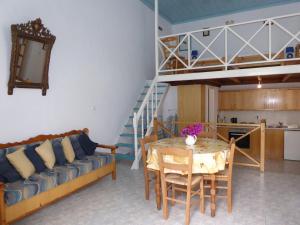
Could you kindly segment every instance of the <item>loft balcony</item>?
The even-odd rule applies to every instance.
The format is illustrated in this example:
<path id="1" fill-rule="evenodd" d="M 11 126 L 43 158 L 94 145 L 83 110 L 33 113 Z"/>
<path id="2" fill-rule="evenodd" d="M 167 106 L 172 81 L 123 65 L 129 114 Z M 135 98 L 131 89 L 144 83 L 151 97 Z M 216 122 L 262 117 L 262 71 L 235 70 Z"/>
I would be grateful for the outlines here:
<path id="1" fill-rule="evenodd" d="M 212 82 L 219 82 L 215 79 L 230 78 L 232 82 L 236 84 L 240 82 L 238 78 L 242 79 L 246 77 L 270 76 L 279 81 L 300 81 L 300 48 L 300 13 L 281 16 L 219 26 L 163 36 L 157 38 L 157 42 L 158 52 L 157 56 L 158 68 L 157 72 L 159 82 L 173 82 L 203 80 L 208 80 Z"/>

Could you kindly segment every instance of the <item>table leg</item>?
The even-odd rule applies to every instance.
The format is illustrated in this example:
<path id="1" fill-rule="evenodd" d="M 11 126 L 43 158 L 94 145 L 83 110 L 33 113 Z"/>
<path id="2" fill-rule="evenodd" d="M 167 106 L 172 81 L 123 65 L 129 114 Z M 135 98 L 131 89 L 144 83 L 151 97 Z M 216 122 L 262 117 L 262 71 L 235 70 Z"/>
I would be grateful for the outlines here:
<path id="1" fill-rule="evenodd" d="M 215 216 L 216 206 L 216 190 L 215 175 L 211 175 L 211 191 L 210 189 L 211 197 L 211 216 L 213 217 Z"/>
<path id="2" fill-rule="evenodd" d="M 160 210 L 161 208 L 161 189 L 160 176 L 160 172 L 158 171 L 156 171 L 155 180 L 155 189 L 156 199 L 157 209 Z"/>

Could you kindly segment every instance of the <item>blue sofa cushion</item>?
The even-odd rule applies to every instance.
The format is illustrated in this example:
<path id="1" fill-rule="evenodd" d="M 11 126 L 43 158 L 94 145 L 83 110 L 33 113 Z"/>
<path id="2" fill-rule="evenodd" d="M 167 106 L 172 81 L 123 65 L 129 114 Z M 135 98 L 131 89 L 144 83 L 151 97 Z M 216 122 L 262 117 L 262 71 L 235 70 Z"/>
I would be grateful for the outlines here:
<path id="1" fill-rule="evenodd" d="M 53 141 L 52 139 L 52 144 L 56 160 L 56 164 L 61 166 L 65 165 L 67 161 L 66 162 L 66 158 L 64 154 L 62 145 L 61 144 L 61 139 L 54 139 Z"/>
<path id="2" fill-rule="evenodd" d="M 6 205 L 10 206 L 19 202 L 23 200 L 28 199 L 40 193 L 48 190 L 56 186 L 57 186 L 56 175 L 53 171 L 45 170 L 45 171 L 39 174 L 34 174 L 27 180 L 19 180 L 15 182 L 5 184 L 4 194 Z"/>
<path id="3" fill-rule="evenodd" d="M 39 146 L 38 143 L 37 145 L 27 146 L 24 152 L 28 159 L 31 161 L 34 166 L 37 173 L 43 172 L 46 168 L 46 167 L 43 161 L 40 156 L 39 156 L 35 150 L 35 148 Z"/>
<path id="4" fill-rule="evenodd" d="M 67 182 L 71 180 L 76 178 L 79 174 L 79 173 L 78 169 L 70 164 L 66 164 L 63 166 L 56 166 L 53 168 L 53 172 L 56 174 L 57 180 L 57 184 L 59 185 Z"/>
<path id="5" fill-rule="evenodd" d="M 95 153 L 95 154 L 91 156 L 87 156 L 87 160 L 91 161 L 93 165 L 93 170 L 97 169 L 104 166 L 105 165 L 111 163 L 113 159 L 113 156 L 109 154 Z"/>
<path id="6" fill-rule="evenodd" d="M 90 161 L 86 159 L 82 160 L 75 160 L 71 165 L 76 167 L 78 171 L 78 176 L 80 176 L 88 173 L 93 170 L 93 163 Z"/>
<path id="7" fill-rule="evenodd" d="M 29 181 L 30 180 L 19 180 L 12 183 L 9 183 L 5 184 L 4 195 L 5 201 L 8 206 L 12 205 L 23 200 L 28 199 L 32 197 L 38 193 L 38 185 Z"/>
<path id="8" fill-rule="evenodd" d="M 82 148 L 78 140 L 78 136 L 76 135 L 72 135 L 74 136 L 70 136 L 70 140 L 75 154 L 75 158 L 79 160 L 80 160 L 84 159 L 86 154 L 85 155 L 85 151 Z"/>
<path id="9" fill-rule="evenodd" d="M 79 135 L 78 140 L 80 144 L 86 155 L 90 155 L 89 156 L 94 154 L 97 146 L 98 144 L 90 140 L 90 139 L 87 134 L 83 133 Z"/>

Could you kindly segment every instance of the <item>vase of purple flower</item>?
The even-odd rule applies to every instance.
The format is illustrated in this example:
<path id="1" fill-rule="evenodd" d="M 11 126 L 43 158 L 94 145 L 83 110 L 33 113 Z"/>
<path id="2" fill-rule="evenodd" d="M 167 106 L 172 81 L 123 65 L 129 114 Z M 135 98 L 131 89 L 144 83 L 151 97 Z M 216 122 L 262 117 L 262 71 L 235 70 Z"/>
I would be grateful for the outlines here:
<path id="1" fill-rule="evenodd" d="M 196 123 L 194 124 L 188 125 L 188 126 L 182 129 L 181 134 L 182 137 L 185 137 L 185 142 L 187 145 L 192 146 L 196 143 L 197 139 L 197 135 L 199 135 L 203 130 L 203 125 L 200 123 Z"/>

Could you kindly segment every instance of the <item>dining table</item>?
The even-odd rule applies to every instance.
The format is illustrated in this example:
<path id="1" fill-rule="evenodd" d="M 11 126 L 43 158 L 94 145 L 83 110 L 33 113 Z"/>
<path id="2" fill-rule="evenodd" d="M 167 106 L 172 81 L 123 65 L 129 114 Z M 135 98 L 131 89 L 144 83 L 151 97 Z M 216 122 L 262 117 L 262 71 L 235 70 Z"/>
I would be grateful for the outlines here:
<path id="1" fill-rule="evenodd" d="M 172 138 L 165 138 L 149 144 L 149 147 L 147 159 L 147 168 L 154 170 L 159 170 L 158 157 L 157 151 L 162 148 L 179 148 L 193 151 L 193 158 L 192 173 L 194 174 L 210 176 L 211 184 L 211 188 L 210 192 L 211 196 L 211 216 L 215 216 L 216 206 L 216 188 L 215 177 L 217 172 L 224 171 L 227 160 L 229 157 L 230 148 L 228 143 L 218 139 L 210 138 L 198 138 L 195 144 L 191 146 L 186 144 L 184 137 L 174 137 Z M 184 163 L 184 158 L 177 157 L 171 156 L 165 156 L 164 160 L 168 161 L 170 163 Z M 156 201 L 161 201 L 160 188 L 155 188 L 156 196 Z M 175 173 L 178 171 L 165 171 L 163 172 L 170 173 Z"/>

